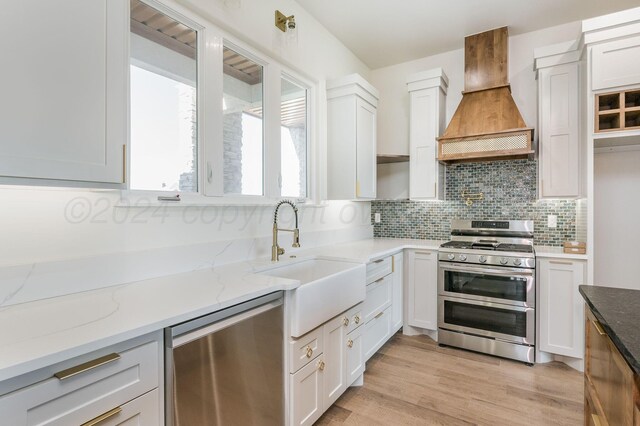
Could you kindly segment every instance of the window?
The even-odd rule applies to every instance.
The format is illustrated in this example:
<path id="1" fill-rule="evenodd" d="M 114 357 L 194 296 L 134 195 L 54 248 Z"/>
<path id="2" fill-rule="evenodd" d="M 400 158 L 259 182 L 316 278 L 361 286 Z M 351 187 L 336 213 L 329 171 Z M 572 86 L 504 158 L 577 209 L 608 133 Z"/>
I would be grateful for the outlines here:
<path id="1" fill-rule="evenodd" d="M 281 195 L 285 197 L 306 198 L 307 194 L 307 90 L 285 78 L 281 78 Z"/>
<path id="2" fill-rule="evenodd" d="M 169 191 L 198 192 L 197 165 L 197 60 L 196 56 L 197 32 L 163 13 L 137 0 L 131 0 L 130 106 L 131 110 L 130 189 Z"/>
<path id="3" fill-rule="evenodd" d="M 263 67 L 251 60 L 229 48 L 224 46 L 223 53 L 223 117 L 223 166 L 224 170 L 223 185 L 225 194 L 250 195 L 263 195 L 264 149 L 263 110 Z"/>

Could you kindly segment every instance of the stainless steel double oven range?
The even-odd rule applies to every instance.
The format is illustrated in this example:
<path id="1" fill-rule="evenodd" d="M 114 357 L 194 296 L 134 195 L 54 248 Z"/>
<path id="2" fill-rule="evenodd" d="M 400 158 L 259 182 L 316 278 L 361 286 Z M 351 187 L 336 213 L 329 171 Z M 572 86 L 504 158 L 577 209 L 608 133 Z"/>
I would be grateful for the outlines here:
<path id="1" fill-rule="evenodd" d="M 533 246 L 533 221 L 502 221 L 492 220 L 482 221 L 452 220 L 451 241 L 442 244 L 439 253 L 438 296 L 438 340 L 440 344 L 457 347 L 513 359 L 533 364 L 535 360 L 535 302 L 536 298 L 535 257 Z"/>

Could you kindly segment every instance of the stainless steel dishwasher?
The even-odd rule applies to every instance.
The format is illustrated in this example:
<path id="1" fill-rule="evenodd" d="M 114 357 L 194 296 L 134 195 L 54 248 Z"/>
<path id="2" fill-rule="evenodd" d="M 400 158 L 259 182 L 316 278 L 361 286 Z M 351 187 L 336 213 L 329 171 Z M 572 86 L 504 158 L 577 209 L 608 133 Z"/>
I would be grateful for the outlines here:
<path id="1" fill-rule="evenodd" d="M 277 292 L 165 329 L 166 356 L 165 361 L 166 422 L 167 426 L 250 425 L 284 425 L 283 306 L 282 292 Z"/>

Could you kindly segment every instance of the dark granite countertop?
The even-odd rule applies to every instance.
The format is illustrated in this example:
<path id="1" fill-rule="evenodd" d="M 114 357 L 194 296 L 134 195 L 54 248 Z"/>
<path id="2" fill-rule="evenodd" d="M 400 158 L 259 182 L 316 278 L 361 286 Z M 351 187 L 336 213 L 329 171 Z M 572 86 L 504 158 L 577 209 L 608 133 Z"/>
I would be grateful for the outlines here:
<path id="1" fill-rule="evenodd" d="M 634 371 L 636 375 L 640 376 L 640 290 L 581 285 L 579 290 L 588 305 L 619 351 Z"/>

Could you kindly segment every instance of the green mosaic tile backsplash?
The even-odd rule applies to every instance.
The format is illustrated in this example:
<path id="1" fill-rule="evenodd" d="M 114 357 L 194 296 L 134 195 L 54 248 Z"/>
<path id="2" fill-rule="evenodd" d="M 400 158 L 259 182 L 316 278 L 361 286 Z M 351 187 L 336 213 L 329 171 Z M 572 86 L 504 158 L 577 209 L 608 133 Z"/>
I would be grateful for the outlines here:
<path id="1" fill-rule="evenodd" d="M 561 246 L 564 241 L 574 240 L 576 236 L 576 202 L 572 200 L 537 200 L 537 162 L 533 160 L 511 160 L 479 163 L 466 163 L 447 166 L 446 173 L 446 201 L 411 201 L 407 200 L 381 201 L 372 201 L 371 211 L 375 237 L 409 238 L 447 240 L 450 234 L 450 224 L 452 219 L 488 220 L 493 219 L 534 220 L 535 244 L 542 245 Z M 460 195 L 463 190 L 473 193 L 484 192 L 484 199 L 468 207 Z M 547 228 L 547 215 L 557 215 L 557 228 Z M 374 213 L 381 213 L 381 223 L 374 223 Z"/>

